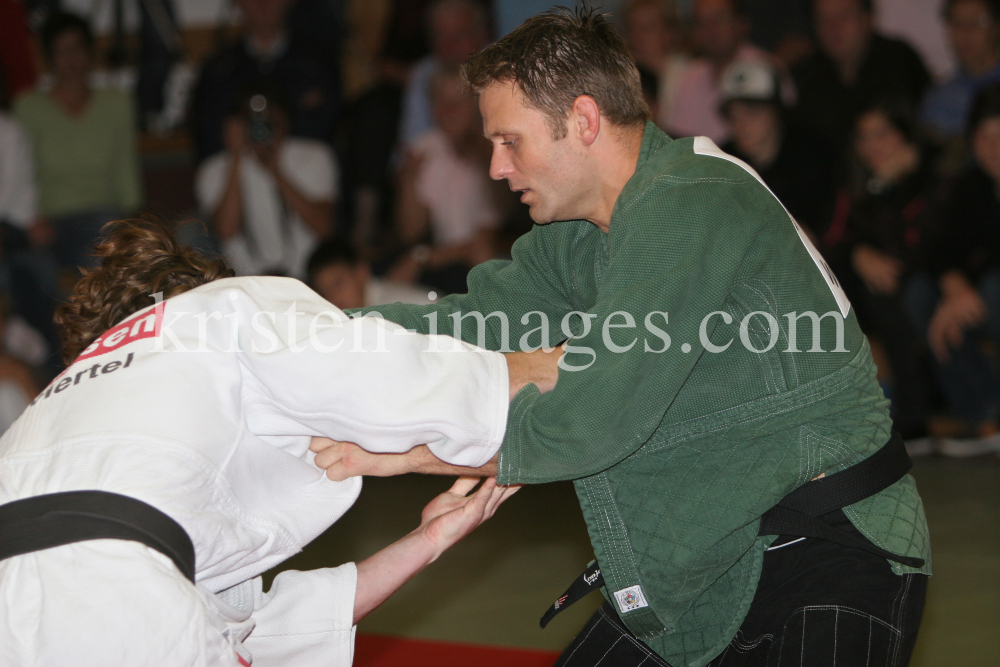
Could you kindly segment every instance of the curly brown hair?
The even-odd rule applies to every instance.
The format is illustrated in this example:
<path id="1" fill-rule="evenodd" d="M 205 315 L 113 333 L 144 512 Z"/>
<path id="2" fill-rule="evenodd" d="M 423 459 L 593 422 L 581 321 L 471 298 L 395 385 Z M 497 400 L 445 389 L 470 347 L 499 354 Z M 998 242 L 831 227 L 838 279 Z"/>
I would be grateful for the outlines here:
<path id="1" fill-rule="evenodd" d="M 102 230 L 103 238 L 95 247 L 95 256 L 103 260 L 98 268 L 83 270 L 83 276 L 76 284 L 68 301 L 57 309 L 55 320 L 61 331 L 63 345 L 62 360 L 68 365 L 101 334 L 123 319 L 155 302 L 154 295 L 161 292 L 165 299 L 220 278 L 236 275 L 223 258 L 206 256 L 194 248 L 179 242 L 176 236 L 179 224 L 166 222 L 153 216 L 109 222 Z"/>

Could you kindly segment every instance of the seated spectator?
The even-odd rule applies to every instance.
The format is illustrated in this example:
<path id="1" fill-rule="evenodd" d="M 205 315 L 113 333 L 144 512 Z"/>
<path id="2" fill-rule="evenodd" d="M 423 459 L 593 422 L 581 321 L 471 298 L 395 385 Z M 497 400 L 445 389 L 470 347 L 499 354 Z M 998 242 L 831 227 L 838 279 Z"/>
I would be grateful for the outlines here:
<path id="1" fill-rule="evenodd" d="M 803 58 L 811 54 L 814 49 L 811 33 L 809 0 L 743 0 L 750 25 L 749 41 L 756 46 L 773 54 L 784 68 L 790 68 Z"/>
<path id="2" fill-rule="evenodd" d="M 720 94 L 719 83 L 722 72 L 732 63 L 750 60 L 769 61 L 770 55 L 747 42 L 749 23 L 740 0 L 696 0 L 693 9 L 693 41 L 699 56 L 685 71 L 680 80 L 665 113 L 669 121 L 669 133 L 675 136 L 707 136 L 720 145 L 729 139 L 728 127 L 719 110 Z M 782 94 L 789 104 L 794 100 L 791 86 L 783 87 Z"/>
<path id="3" fill-rule="evenodd" d="M 404 90 L 402 113 L 399 141 L 404 147 L 408 147 L 422 135 L 433 127 L 434 121 L 430 96 L 430 81 L 437 72 L 443 69 L 455 68 L 471 54 L 483 48 L 489 41 L 488 16 L 483 5 L 475 0 L 437 0 L 428 11 L 429 38 L 431 53 L 414 64 Z"/>
<path id="4" fill-rule="evenodd" d="M 489 38 L 486 11 L 477 0 L 395 0 L 391 5 L 378 61 L 379 82 L 345 109 L 347 134 L 343 151 L 345 212 L 339 232 L 350 237 L 355 248 L 362 251 L 391 243 L 393 222 L 394 174 L 403 147 L 432 126 L 428 87 L 431 76 L 445 62 L 455 66 L 471 53 L 485 45 Z"/>
<path id="5" fill-rule="evenodd" d="M 428 288 L 394 282 L 372 276 L 369 263 L 361 260 L 345 240 L 333 239 L 320 244 L 309 259 L 307 270 L 307 282 L 311 288 L 328 301 L 343 310 L 398 302 L 407 304 L 424 305 L 431 303 L 439 296 Z"/>
<path id="6" fill-rule="evenodd" d="M 279 89 L 262 86 L 249 89 L 225 124 L 226 149 L 205 161 L 196 173 L 195 186 L 199 206 L 212 221 L 225 255 L 239 275 L 280 275 L 304 278 L 307 259 L 317 243 L 331 232 L 333 204 L 337 197 L 338 170 L 333 153 L 324 142 L 289 136 L 289 118 Z"/>
<path id="7" fill-rule="evenodd" d="M 293 0 L 236 0 L 243 14 L 244 33 L 239 42 L 221 50 L 205 62 L 193 95 L 192 120 L 199 161 L 224 149 L 224 125 L 227 116 L 242 91 L 251 86 L 269 85 L 278 88 L 288 103 L 289 132 L 292 136 L 328 141 L 332 132 L 337 100 L 336 77 L 328 69 L 328 63 L 319 63 L 307 49 L 308 45 L 295 44 L 284 23 Z"/>
<path id="8" fill-rule="evenodd" d="M 74 14 L 57 13 L 50 16 L 41 30 L 41 46 L 53 78 L 50 92 L 36 91 L 22 95 L 14 104 L 14 115 L 30 135 L 34 148 L 35 170 L 40 212 L 52 227 L 53 251 L 63 270 L 91 264 L 90 252 L 104 224 L 137 208 L 141 202 L 141 185 L 135 138 L 135 122 L 131 99 L 124 91 L 91 89 L 89 79 L 94 59 L 94 39 L 88 23 Z"/>
<path id="9" fill-rule="evenodd" d="M 908 291 L 908 314 L 919 333 L 927 338 L 934 357 L 942 388 L 952 413 L 966 424 L 969 436 L 991 436 L 1000 432 L 1000 379 L 995 358 L 989 362 L 983 354 L 981 343 L 986 339 L 993 342 L 995 352 L 1000 352 L 1000 201 L 997 193 L 1000 186 L 1000 84 L 984 88 L 972 104 L 969 126 L 974 161 L 957 180 L 943 210 L 940 232 L 927 240 L 930 271 L 914 280 Z M 944 453 L 982 453 L 970 442 L 971 449 L 954 444 L 944 448 Z"/>
<path id="10" fill-rule="evenodd" d="M 906 438 L 925 436 L 930 387 L 923 363 L 920 340 L 905 318 L 904 289 L 911 277 L 925 266 L 923 239 L 934 230 L 938 186 L 929 158 L 918 140 L 915 121 L 906 103 L 877 103 L 863 111 L 855 122 L 854 155 L 861 173 L 853 190 L 847 220 L 835 220 L 833 224 L 847 226 L 838 249 L 844 259 L 839 276 L 866 333 L 877 337 L 884 348 L 892 374 L 892 413 L 895 428 Z"/>
<path id="11" fill-rule="evenodd" d="M 722 78 L 722 112 L 729 125 L 733 140 L 723 146 L 723 150 L 750 164 L 818 246 L 832 219 L 838 185 L 842 179 L 839 162 L 834 151 L 787 121 L 787 109 L 781 100 L 779 76 L 776 69 L 760 61 L 745 61 L 729 66 Z"/>
<path id="12" fill-rule="evenodd" d="M 45 219 L 38 216 L 33 154 L 30 139 L 18 122 L 7 113 L 7 98 L 2 79 L 0 82 L 0 283 L 11 294 L 12 308 L 43 334 L 52 350 L 58 348 L 58 338 L 53 322 L 58 290 L 55 264 L 46 247 L 51 241 L 51 228 Z M 46 353 L 37 363 L 44 364 Z"/>
<path id="13" fill-rule="evenodd" d="M 848 146 L 854 119 L 859 111 L 879 99 L 890 97 L 915 105 L 919 102 L 930 82 L 930 76 L 919 56 L 907 43 L 874 33 L 872 0 L 814 0 L 814 18 L 819 50 L 800 63 L 793 71 L 798 98 L 795 118 L 802 126 L 825 140 L 832 146 Z"/>
<path id="14" fill-rule="evenodd" d="M 380 77 L 383 81 L 401 85 L 405 85 L 414 64 L 426 56 L 429 52 L 427 29 L 427 13 L 434 0 L 394 0 L 387 11 L 388 15 L 384 20 L 381 43 L 377 58 Z"/>
<path id="15" fill-rule="evenodd" d="M 983 88 L 1000 80 L 1000 0 L 948 0 L 943 11 L 953 49 L 958 61 L 958 70 L 951 79 L 931 89 L 924 101 L 921 113 L 921 119 L 941 140 L 963 140 L 970 105 L 977 92 Z"/>
<path id="16" fill-rule="evenodd" d="M 456 70 L 441 70 L 431 80 L 431 96 L 436 126 L 416 140 L 400 172 L 396 224 L 399 239 L 412 250 L 388 272 L 389 279 L 406 283 L 420 282 L 450 293 L 466 292 L 465 276 L 472 267 L 495 256 L 496 230 L 503 218 L 500 192 L 507 189 L 503 182 L 492 182 L 489 177 L 490 144 L 482 139 L 482 123 L 476 102 L 467 95 Z"/>
<path id="17" fill-rule="evenodd" d="M 672 0 L 628 0 L 623 7 L 621 17 L 626 41 L 640 71 L 648 71 L 656 76 L 656 112 L 651 108 L 653 119 L 659 127 L 665 128 L 670 126 L 669 111 L 671 107 L 671 101 L 686 68 L 692 59 L 680 50 L 679 20 Z"/>
<path id="18" fill-rule="evenodd" d="M 933 81 L 939 82 L 948 78 L 954 73 L 956 65 L 955 57 L 948 44 L 947 27 L 943 17 L 943 11 L 947 0 L 875 0 L 875 20 L 876 30 L 883 34 L 905 41 L 918 53 L 931 75 Z"/>

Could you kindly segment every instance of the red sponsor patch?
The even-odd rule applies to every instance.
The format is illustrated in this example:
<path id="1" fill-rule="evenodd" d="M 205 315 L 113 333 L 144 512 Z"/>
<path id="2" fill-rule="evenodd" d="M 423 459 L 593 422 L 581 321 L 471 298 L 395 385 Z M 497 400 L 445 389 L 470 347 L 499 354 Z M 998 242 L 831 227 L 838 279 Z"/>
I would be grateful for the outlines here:
<path id="1" fill-rule="evenodd" d="M 160 302 L 154 309 L 132 317 L 114 326 L 99 337 L 78 356 L 74 363 L 117 350 L 128 344 L 142 339 L 155 337 L 160 334 L 164 311 L 164 303 Z"/>

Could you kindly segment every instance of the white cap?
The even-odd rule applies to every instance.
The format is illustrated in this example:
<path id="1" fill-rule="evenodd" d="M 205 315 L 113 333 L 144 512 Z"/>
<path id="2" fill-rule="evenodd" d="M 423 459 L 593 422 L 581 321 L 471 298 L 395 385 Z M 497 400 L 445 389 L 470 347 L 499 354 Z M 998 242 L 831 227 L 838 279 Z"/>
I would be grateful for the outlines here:
<path id="1" fill-rule="evenodd" d="M 734 63 L 725 70 L 722 77 L 720 88 L 721 92 L 719 103 L 723 106 L 734 100 L 775 103 L 781 105 L 778 76 L 776 70 L 766 63 L 759 60 L 747 60 Z"/>

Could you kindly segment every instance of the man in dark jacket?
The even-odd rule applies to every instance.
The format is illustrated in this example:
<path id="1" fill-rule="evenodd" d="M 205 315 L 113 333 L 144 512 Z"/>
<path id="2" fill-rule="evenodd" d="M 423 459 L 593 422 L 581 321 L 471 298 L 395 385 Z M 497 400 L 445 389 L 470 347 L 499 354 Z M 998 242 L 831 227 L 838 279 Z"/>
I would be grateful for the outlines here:
<path id="1" fill-rule="evenodd" d="M 223 124 L 241 94 L 249 88 L 266 84 L 280 89 L 289 106 L 289 133 L 294 136 L 329 141 L 332 131 L 337 98 L 337 76 L 320 52 L 308 48 L 308 39 L 297 39 L 294 32 L 286 27 L 286 18 L 293 3 L 288 0 L 268 0 L 264 2 L 241 0 L 237 3 L 243 10 L 245 33 L 239 42 L 221 50 L 206 61 L 193 95 L 192 122 L 199 161 L 223 149 Z"/>
<path id="2" fill-rule="evenodd" d="M 846 146 L 854 116 L 865 106 L 882 97 L 901 98 L 916 106 L 930 82 L 930 75 L 917 53 L 905 42 L 877 34 L 873 28 L 872 0 L 814 0 L 814 8 L 816 33 L 819 41 L 819 50 L 792 71 L 799 97 L 795 116 L 803 125 L 835 146 Z"/>

